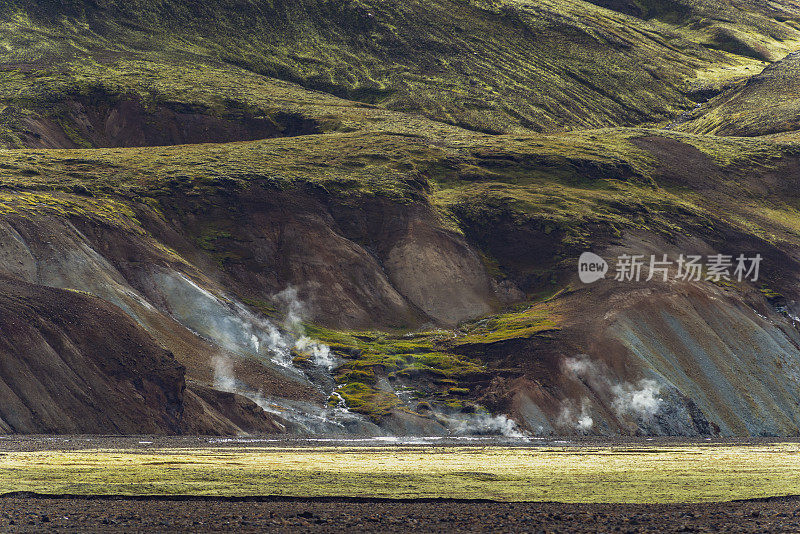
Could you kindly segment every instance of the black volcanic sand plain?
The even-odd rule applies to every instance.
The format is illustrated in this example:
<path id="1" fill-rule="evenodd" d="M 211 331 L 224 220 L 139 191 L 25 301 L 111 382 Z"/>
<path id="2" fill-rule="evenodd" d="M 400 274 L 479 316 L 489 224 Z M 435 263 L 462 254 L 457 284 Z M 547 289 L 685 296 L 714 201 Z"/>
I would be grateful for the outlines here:
<path id="1" fill-rule="evenodd" d="M 760 501 L 677 505 L 631 505 L 433 501 L 370 501 L 356 502 L 332 499 L 316 500 L 274 500 L 233 501 L 222 499 L 123 499 L 46 498 L 29 496 L 0 497 L 0 529 L 4 532 L 158 532 L 175 531 L 208 532 L 488 532 L 709 532 L 763 533 L 768 532 L 795 532 L 800 530 L 800 497 Z"/>

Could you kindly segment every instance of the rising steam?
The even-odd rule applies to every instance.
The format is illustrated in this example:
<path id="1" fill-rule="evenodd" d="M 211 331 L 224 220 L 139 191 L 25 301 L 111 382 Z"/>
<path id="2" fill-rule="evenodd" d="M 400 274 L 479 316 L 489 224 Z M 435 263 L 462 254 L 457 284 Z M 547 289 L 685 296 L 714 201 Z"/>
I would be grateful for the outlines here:
<path id="1" fill-rule="evenodd" d="M 611 398 L 611 407 L 620 418 L 631 417 L 639 423 L 649 423 L 662 407 L 663 401 L 660 396 L 661 388 L 659 383 L 651 379 L 642 379 L 634 384 L 615 380 L 609 368 L 602 363 L 593 361 L 586 355 L 581 355 L 575 358 L 566 358 L 563 363 L 565 373 L 573 379 L 582 382 L 596 395 L 603 398 Z M 558 422 L 563 426 L 571 426 L 584 433 L 593 427 L 593 421 L 590 414 L 591 403 L 588 398 L 582 398 L 579 412 L 572 400 L 565 401 Z"/>
<path id="2" fill-rule="evenodd" d="M 520 429 L 515 422 L 504 415 L 500 414 L 492 416 L 491 414 L 484 412 L 480 412 L 457 419 L 449 419 L 448 426 L 455 435 L 462 436 L 501 436 L 511 438 L 526 438 L 528 435 Z"/>
<path id="3" fill-rule="evenodd" d="M 292 339 L 293 348 L 300 353 L 310 354 L 312 363 L 318 367 L 322 367 L 330 371 L 340 364 L 328 346 L 310 338 L 306 334 L 302 322 L 303 318 L 306 314 L 306 307 L 300 299 L 296 288 L 290 286 L 274 296 L 274 300 L 282 304 L 285 316 L 283 323 L 284 329 Z"/>
<path id="4" fill-rule="evenodd" d="M 581 433 L 587 433 L 592 429 L 594 422 L 590 410 L 590 401 L 586 398 L 582 398 L 579 409 L 571 398 L 563 403 L 561 411 L 557 420 L 557 426 L 570 427 Z"/>
<path id="5" fill-rule="evenodd" d="M 331 371 L 338 366 L 338 361 L 333 355 L 329 347 L 306 336 L 302 336 L 295 343 L 294 348 L 298 351 L 311 354 L 311 360 L 316 365 Z"/>
<path id="6" fill-rule="evenodd" d="M 230 392 L 237 392 L 238 388 L 233 368 L 233 363 L 230 358 L 218 355 L 212 359 L 212 363 L 214 371 L 214 388 L 221 391 Z"/>
<path id="7" fill-rule="evenodd" d="M 338 363 L 327 346 L 306 336 L 302 321 L 305 309 L 295 288 L 290 287 L 275 295 L 274 300 L 283 306 L 284 320 L 280 327 L 268 319 L 256 315 L 239 302 L 227 297 L 220 297 L 201 287 L 184 275 L 170 272 L 157 277 L 156 282 L 166 296 L 171 315 L 199 335 L 212 340 L 228 352 L 244 355 L 250 354 L 276 365 L 291 374 L 302 374 L 293 364 L 292 350 L 296 350 L 309 354 L 312 363 L 330 370 Z"/>
<path id="8" fill-rule="evenodd" d="M 660 408 L 663 401 L 659 396 L 661 387 L 654 380 L 644 379 L 638 382 L 636 386 L 629 383 L 616 384 L 612 388 L 612 392 L 615 397 L 612 406 L 618 415 L 633 415 L 645 421 L 651 421 Z"/>

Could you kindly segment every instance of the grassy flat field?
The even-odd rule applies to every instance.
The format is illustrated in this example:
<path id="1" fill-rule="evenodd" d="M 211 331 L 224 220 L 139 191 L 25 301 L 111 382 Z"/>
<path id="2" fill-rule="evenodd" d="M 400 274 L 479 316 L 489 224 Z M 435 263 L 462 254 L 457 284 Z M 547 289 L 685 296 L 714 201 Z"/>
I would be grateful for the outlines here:
<path id="1" fill-rule="evenodd" d="M 400 498 L 459 498 L 507 501 L 554 501 L 574 503 L 655 503 L 704 502 L 800 494 L 800 445 L 794 443 L 750 446 L 728 445 L 657 447 L 604 446 L 598 447 L 331 447 L 231 448 L 0 452 L 0 492 L 29 491 L 54 494 L 127 495 L 297 496 L 302 497 L 338 496 Z"/>

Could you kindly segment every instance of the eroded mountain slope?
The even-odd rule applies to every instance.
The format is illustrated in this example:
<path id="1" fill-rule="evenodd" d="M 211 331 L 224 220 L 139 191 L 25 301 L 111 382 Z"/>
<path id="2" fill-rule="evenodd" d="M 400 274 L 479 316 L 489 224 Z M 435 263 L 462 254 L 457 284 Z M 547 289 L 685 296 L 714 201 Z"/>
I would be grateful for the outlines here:
<path id="1" fill-rule="evenodd" d="M 7 291 L 0 303 L 3 397 L 11 408 L 0 414 L 2 430 L 20 432 L 418 434 L 544 434 L 797 435 L 800 429 L 798 309 L 798 145 L 788 103 L 771 117 L 755 104 L 790 92 L 792 56 L 750 79 L 794 47 L 798 37 L 793 4 L 677 2 L 321 2 L 299 2 L 3 2 L 0 17 L 0 136 L 9 150 L 0 151 L 0 268 Z M 575 259 L 587 249 L 611 259 L 620 254 L 761 254 L 765 262 L 759 283 L 579 283 Z M 763 125 L 746 133 L 784 132 L 779 136 L 745 139 L 629 127 L 654 122 L 695 131 L 725 133 L 713 110 L 725 118 L 727 101 L 746 115 L 737 125 Z M 726 89 L 696 114 L 681 114 Z M 115 398 L 114 411 L 97 408 L 107 398 Z"/>
<path id="2" fill-rule="evenodd" d="M 795 185 L 800 176 L 791 161 L 798 148 L 791 142 L 713 138 L 648 130 L 606 130 L 555 136 L 416 137 L 369 133 L 312 135 L 235 144 L 110 150 L 14 151 L 4 153 L 3 271 L 31 283 L 88 291 L 117 305 L 184 366 L 190 383 L 247 394 L 292 431 L 379 433 L 506 432 L 705 434 L 794 434 L 797 420 L 791 373 L 769 375 L 769 369 L 792 369 L 800 357 L 792 317 L 797 294 Z M 594 292 L 575 281 L 575 258 L 586 248 L 609 255 L 627 249 L 657 253 L 759 252 L 765 257 L 762 285 L 720 286 L 703 281 L 680 288 L 607 284 Z M 652 380 L 652 414 L 620 409 L 620 398 L 637 393 Z M 582 378 L 568 363 L 588 358 L 599 378 Z M 709 384 L 729 384 L 710 399 L 705 392 Z M 710 322 L 716 313 L 736 326 Z M 514 416 L 516 424 L 485 412 Z M 302 314 L 305 326 L 287 317 Z"/>
<path id="3" fill-rule="evenodd" d="M 286 429 L 251 402 L 201 387 L 187 390 L 182 366 L 118 308 L 99 298 L 78 292 L 46 288 L 3 276 L 1 281 L 0 330 L 3 334 L 0 349 L 0 365 L 2 372 L 0 391 L 0 428 L 5 433 L 55 433 L 174 434 L 188 431 L 206 434 L 242 432 L 279 432 Z"/>

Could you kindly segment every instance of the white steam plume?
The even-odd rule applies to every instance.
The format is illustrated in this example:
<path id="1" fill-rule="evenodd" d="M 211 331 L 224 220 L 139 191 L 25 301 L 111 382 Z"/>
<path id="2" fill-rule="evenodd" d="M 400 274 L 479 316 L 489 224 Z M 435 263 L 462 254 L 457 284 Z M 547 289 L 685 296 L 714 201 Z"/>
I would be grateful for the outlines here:
<path id="1" fill-rule="evenodd" d="M 593 361 L 586 355 L 581 355 L 576 358 L 568 358 L 564 360 L 564 369 L 573 379 L 581 381 L 597 395 L 611 398 L 611 405 L 618 417 L 632 416 L 641 422 L 650 422 L 660 409 L 664 401 L 660 398 L 661 388 L 659 383 L 651 379 L 643 379 L 634 384 L 628 382 L 615 380 L 610 370 L 603 363 Z M 583 399 L 582 403 L 588 403 L 588 399 Z M 565 406 L 569 412 L 570 406 Z"/>
<path id="2" fill-rule="evenodd" d="M 329 347 L 306 336 L 302 336 L 295 343 L 294 348 L 301 352 L 310 353 L 312 362 L 317 366 L 326 368 L 330 372 L 339 365 L 338 361 L 333 355 Z"/>
<path id="3" fill-rule="evenodd" d="M 237 385 L 233 368 L 233 363 L 230 358 L 218 355 L 213 358 L 212 362 L 214 370 L 214 388 L 221 391 L 230 392 L 237 392 Z"/>
<path id="4" fill-rule="evenodd" d="M 582 355 L 577 358 L 567 358 L 564 362 L 564 366 L 566 370 L 581 378 L 589 376 L 598 376 L 601 374 L 597 364 L 589 359 L 587 355 Z"/>
<path id="5" fill-rule="evenodd" d="M 579 432 L 584 433 L 588 433 L 594 427 L 594 421 L 591 415 L 591 404 L 588 398 L 582 398 L 580 405 L 580 409 L 578 409 L 573 401 L 569 399 L 563 403 L 557 422 L 558 426 L 573 428 Z"/>
<path id="6" fill-rule="evenodd" d="M 629 383 L 617 384 L 612 387 L 612 391 L 615 397 L 612 406 L 618 415 L 631 414 L 645 421 L 650 421 L 660 409 L 663 401 L 659 396 L 661 388 L 656 381 L 648 379 L 643 379 L 635 386 Z"/>
<path id="7" fill-rule="evenodd" d="M 310 338 L 306 335 L 302 322 L 306 309 L 305 305 L 299 298 L 298 290 L 294 286 L 289 286 L 274 296 L 274 300 L 283 304 L 285 316 L 283 324 L 284 328 L 293 339 L 293 348 L 297 351 L 310 354 L 312 363 L 317 366 L 331 371 L 338 366 L 339 362 L 328 346 Z"/>
<path id="8" fill-rule="evenodd" d="M 490 413 L 480 412 L 479 413 L 471 414 L 467 417 L 456 419 L 448 418 L 452 430 L 456 435 L 469 436 L 499 435 L 510 438 L 526 438 L 527 434 L 520 430 L 515 422 L 503 414 L 492 416 Z"/>
<path id="9" fill-rule="evenodd" d="M 290 332 L 295 333 L 302 333 L 302 321 L 306 311 L 305 304 L 299 298 L 299 291 L 293 286 L 287 286 L 284 290 L 274 295 L 273 299 L 278 302 L 283 304 L 284 310 L 284 328 Z"/>

